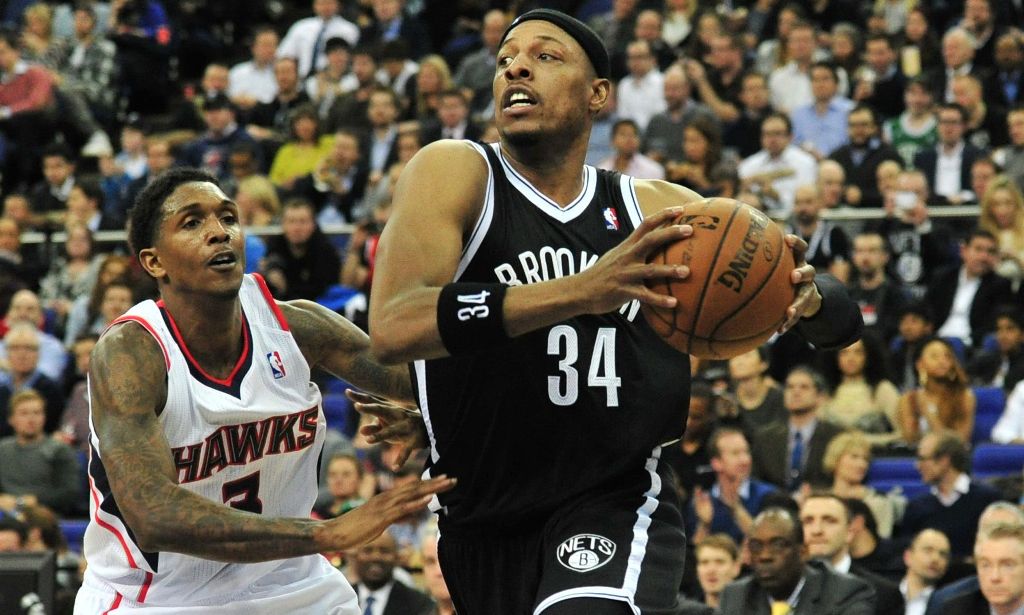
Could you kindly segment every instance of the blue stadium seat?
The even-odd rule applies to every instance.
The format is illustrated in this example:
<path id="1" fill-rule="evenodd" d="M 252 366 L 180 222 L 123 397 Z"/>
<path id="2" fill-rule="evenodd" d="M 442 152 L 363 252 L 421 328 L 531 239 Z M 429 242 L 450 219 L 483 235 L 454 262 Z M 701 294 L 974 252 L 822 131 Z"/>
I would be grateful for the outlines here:
<path id="1" fill-rule="evenodd" d="M 866 482 L 887 481 L 919 482 L 921 478 L 915 464 L 917 460 L 913 457 L 886 457 L 873 459 L 871 463 L 866 478 Z"/>
<path id="2" fill-rule="evenodd" d="M 86 519 L 79 520 L 61 520 L 59 524 L 62 532 L 68 544 L 69 549 L 77 553 L 81 553 L 84 534 L 89 521 Z"/>
<path id="3" fill-rule="evenodd" d="M 1016 444 L 994 444 L 988 443 L 979 445 L 974 449 L 972 464 L 972 476 L 977 479 L 983 479 L 1002 476 L 1011 476 L 1020 475 L 1024 466 L 1024 445 Z"/>
<path id="4" fill-rule="evenodd" d="M 962 365 L 966 365 L 966 347 L 964 343 L 960 338 L 950 337 L 943 337 L 942 339 L 950 344 L 958 360 Z"/>
<path id="5" fill-rule="evenodd" d="M 347 429 L 351 427 L 349 424 L 355 411 L 352 408 L 352 403 L 344 394 L 328 393 L 323 396 L 323 407 L 328 427 L 341 431 L 343 433 L 348 433 Z"/>
<path id="6" fill-rule="evenodd" d="M 898 488 L 907 499 L 910 499 L 929 492 L 930 486 L 919 479 L 914 481 L 906 480 L 884 480 L 870 481 L 866 483 L 880 493 L 887 493 Z"/>
<path id="7" fill-rule="evenodd" d="M 973 391 L 977 400 L 975 420 L 971 441 L 975 444 L 991 441 L 991 432 L 1004 410 L 1006 402 L 1006 395 L 1002 388 L 996 387 L 974 387 Z"/>

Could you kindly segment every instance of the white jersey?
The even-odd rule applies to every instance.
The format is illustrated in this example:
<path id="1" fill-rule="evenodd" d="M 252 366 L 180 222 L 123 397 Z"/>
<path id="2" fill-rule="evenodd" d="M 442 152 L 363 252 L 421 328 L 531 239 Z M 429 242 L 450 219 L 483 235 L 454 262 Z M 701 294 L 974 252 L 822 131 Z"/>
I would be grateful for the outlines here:
<path id="1" fill-rule="evenodd" d="M 271 517 L 309 518 L 317 493 L 317 467 L 326 429 L 319 388 L 310 381 L 310 369 L 263 279 L 257 275 L 245 275 L 240 291 L 244 340 L 243 351 L 227 379 L 210 377 L 194 360 L 162 302 L 147 301 L 139 303 L 114 322 L 140 324 L 159 342 L 167 367 L 167 401 L 159 419 L 172 452 L 180 486 L 210 500 Z M 229 603 L 281 604 L 266 600 L 293 591 L 312 580 L 322 579 L 336 595 L 340 586 L 343 604 L 355 607 L 356 596 L 342 576 L 320 555 L 250 564 L 230 564 L 169 552 L 149 553 L 139 548 L 110 491 L 97 437 L 93 428 L 89 468 L 91 521 L 84 536 L 84 555 L 89 563 L 84 592 L 114 598 L 118 609 L 152 607 L 156 610 L 209 607 L 219 613 Z M 243 611 L 249 615 L 266 612 L 258 606 Z"/>

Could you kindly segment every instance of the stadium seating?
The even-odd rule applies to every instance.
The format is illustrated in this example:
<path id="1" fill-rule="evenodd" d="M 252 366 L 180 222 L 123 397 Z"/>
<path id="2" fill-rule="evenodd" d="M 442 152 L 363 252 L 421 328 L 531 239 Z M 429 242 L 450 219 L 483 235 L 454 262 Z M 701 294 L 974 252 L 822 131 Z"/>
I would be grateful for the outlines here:
<path id="1" fill-rule="evenodd" d="M 920 474 L 915 465 L 916 459 L 912 457 L 892 457 L 874 459 L 871 464 L 866 479 L 866 483 L 880 493 L 886 493 L 898 487 L 909 499 L 928 490 L 928 485 L 922 482 Z"/>
<path id="2" fill-rule="evenodd" d="M 339 430 L 343 433 L 349 433 L 348 430 L 353 427 L 349 424 L 352 419 L 354 412 L 351 401 L 342 393 L 328 393 L 323 395 L 323 407 L 328 427 Z"/>
<path id="3" fill-rule="evenodd" d="M 1002 414 L 1006 403 L 1006 396 L 1004 390 L 998 387 L 974 387 L 973 391 L 977 401 L 974 426 L 971 441 L 975 445 L 982 442 L 990 441 L 993 428 Z"/>
<path id="4" fill-rule="evenodd" d="M 1000 444 L 984 443 L 976 446 L 973 452 L 972 461 L 972 476 L 977 479 L 983 479 L 1004 476 L 1020 475 L 1024 466 L 1024 445 L 1014 444 Z"/>

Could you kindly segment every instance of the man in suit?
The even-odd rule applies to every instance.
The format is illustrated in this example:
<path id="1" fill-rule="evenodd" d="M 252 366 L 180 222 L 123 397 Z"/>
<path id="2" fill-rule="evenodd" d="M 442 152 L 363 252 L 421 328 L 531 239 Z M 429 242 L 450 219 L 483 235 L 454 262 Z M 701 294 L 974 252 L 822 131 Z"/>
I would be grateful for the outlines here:
<path id="1" fill-rule="evenodd" d="M 425 123 L 421 130 L 421 140 L 424 145 L 442 139 L 466 139 L 474 141 L 478 140 L 482 133 L 478 125 L 469 119 L 469 105 L 463 93 L 459 90 L 454 88 L 443 91 L 439 96 L 439 102 L 436 116 Z"/>
<path id="2" fill-rule="evenodd" d="M 1002 95 L 1001 105 L 1009 110 L 1024 103 L 1024 46 L 1018 33 L 1007 33 L 1002 35 L 997 39 L 995 47 L 995 65 L 997 70 L 996 81 L 999 90 Z"/>
<path id="3" fill-rule="evenodd" d="M 829 563 L 835 571 L 850 574 L 866 581 L 874 588 L 876 596 L 875 615 L 888 615 L 901 612 L 904 608 L 904 600 L 895 584 L 852 562 L 849 548 L 851 539 L 851 513 L 843 499 L 831 493 L 815 493 L 805 499 L 800 510 L 800 521 L 803 528 L 804 544 L 809 556 Z"/>
<path id="4" fill-rule="evenodd" d="M 372 5 L 374 19 L 370 24 L 362 28 L 358 40 L 363 44 L 376 45 L 397 39 L 409 42 L 411 59 L 418 61 L 422 57 L 430 52 L 430 37 L 425 27 L 419 19 L 405 12 L 405 0 L 373 0 Z"/>
<path id="5" fill-rule="evenodd" d="M 875 597 L 873 588 L 864 580 L 832 570 L 826 563 L 816 561 L 805 563 L 807 552 L 803 542 L 803 531 L 799 519 L 786 509 L 770 507 L 755 518 L 748 545 L 752 561 L 753 574 L 730 584 L 723 590 L 720 611 L 724 614 L 766 615 L 780 613 L 791 615 L 869 615 L 875 613 Z"/>
<path id="6" fill-rule="evenodd" d="M 977 349 L 982 347 L 984 336 L 994 330 L 997 310 L 1002 306 L 1011 303 L 1013 299 L 1010 281 L 995 273 L 994 269 L 999 257 L 998 242 L 990 232 L 982 229 L 974 229 L 960 249 L 962 265 L 940 269 L 936 273 L 928 287 L 924 301 L 932 306 L 938 336 L 958 338 Z"/>
<path id="7" fill-rule="evenodd" d="M 974 556 L 978 572 L 979 590 L 960 594 L 946 603 L 941 613 L 945 615 L 960 615 L 964 613 L 991 613 L 995 615 L 1013 615 L 1024 610 L 1024 527 L 1012 524 L 999 524 L 979 534 L 974 550 Z"/>
<path id="8" fill-rule="evenodd" d="M 354 569 L 360 581 L 355 587 L 364 615 L 415 615 L 432 612 L 433 603 L 428 596 L 395 580 L 393 574 L 394 567 L 398 559 L 397 544 L 389 532 L 385 531 L 381 536 L 356 550 L 353 560 Z"/>
<path id="9" fill-rule="evenodd" d="M 822 461 L 826 447 L 833 437 L 842 431 L 841 427 L 818 418 L 817 413 L 826 396 L 827 386 L 822 376 L 810 367 L 798 366 L 792 369 L 786 379 L 783 398 L 784 405 L 788 413 L 787 424 L 772 424 L 762 428 L 754 439 L 753 458 L 755 475 L 768 482 L 790 490 L 796 490 L 805 482 L 811 485 L 825 485 L 831 483 L 831 478 L 822 467 Z"/>
<path id="10" fill-rule="evenodd" d="M 958 205 L 978 198 L 970 189 L 970 170 L 975 161 L 984 156 L 984 152 L 964 140 L 968 119 L 966 110 L 957 103 L 941 103 L 937 109 L 939 141 L 934 148 L 920 150 L 914 157 L 914 167 L 923 173 L 928 181 L 933 203 Z"/>
<path id="11" fill-rule="evenodd" d="M 843 196 L 843 202 L 848 205 L 858 207 L 878 207 L 882 205 L 883 198 L 878 185 L 877 170 L 882 163 L 888 160 L 901 162 L 901 157 L 895 149 L 881 140 L 878 133 L 879 125 L 877 114 L 871 106 L 861 103 L 851 110 L 847 118 L 847 131 L 849 142 L 832 153 L 830 158 L 840 164 L 844 169 L 846 180 Z"/>
<path id="12" fill-rule="evenodd" d="M 942 532 L 932 529 L 926 529 L 917 533 L 904 553 L 903 559 L 908 571 L 898 586 L 907 604 L 906 615 L 922 615 L 937 585 L 947 571 L 950 557 L 950 548 L 948 539 Z"/>
<path id="13" fill-rule="evenodd" d="M 999 493 L 993 488 L 970 479 L 968 474 L 969 454 L 965 444 L 956 433 L 949 431 L 927 433 L 918 443 L 917 466 L 923 481 L 932 485 L 931 491 L 917 496 L 909 501 L 901 525 L 900 537 L 906 540 L 928 527 L 940 530 L 948 537 L 954 561 L 969 556 L 981 515 L 988 505 L 1000 499 Z"/>
<path id="14" fill-rule="evenodd" d="M 1000 96 L 991 70 L 975 62 L 976 48 L 976 37 L 963 27 L 954 27 L 946 31 L 942 38 L 942 51 L 943 65 L 935 68 L 930 74 L 931 87 L 936 101 L 952 102 L 954 100 L 952 90 L 952 79 L 957 75 L 968 74 L 976 76 L 983 85 L 986 100 L 999 101 Z"/>
<path id="15" fill-rule="evenodd" d="M 938 615 L 944 612 L 946 603 L 959 595 L 980 590 L 978 575 L 971 575 L 960 580 L 944 586 L 933 592 L 928 601 L 924 615 Z M 1024 510 L 1009 502 L 1001 501 L 989 505 L 982 514 L 978 522 L 979 533 L 985 532 L 995 526 L 1008 524 L 1024 527 Z"/>

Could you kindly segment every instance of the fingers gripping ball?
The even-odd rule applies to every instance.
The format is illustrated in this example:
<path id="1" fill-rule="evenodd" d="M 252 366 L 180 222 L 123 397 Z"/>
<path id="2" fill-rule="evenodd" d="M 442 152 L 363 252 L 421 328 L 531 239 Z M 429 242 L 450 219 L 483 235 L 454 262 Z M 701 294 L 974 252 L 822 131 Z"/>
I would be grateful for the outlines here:
<path id="1" fill-rule="evenodd" d="M 687 204 L 676 223 L 693 225 L 692 237 L 669 244 L 649 257 L 650 262 L 687 265 L 691 274 L 683 280 L 655 279 L 648 281 L 648 286 L 657 292 L 673 295 L 678 300 L 675 308 L 662 308 L 645 304 L 642 310 L 651 327 L 669 344 L 681 351 L 701 358 L 722 359 L 738 355 L 755 348 L 768 340 L 785 321 L 786 310 L 795 298 L 796 290 L 790 279 L 795 264 L 792 252 L 785 243 L 783 231 L 763 213 L 741 202 L 724 198 L 711 198 Z"/>

